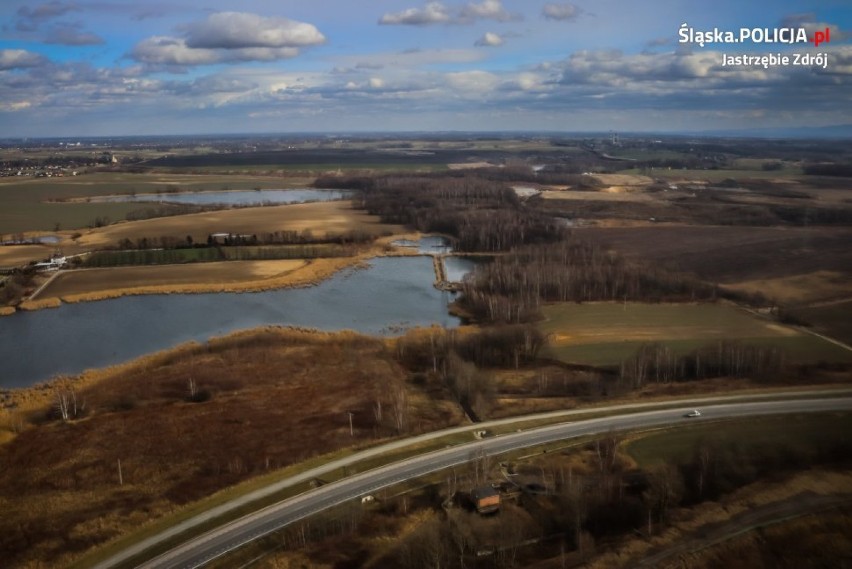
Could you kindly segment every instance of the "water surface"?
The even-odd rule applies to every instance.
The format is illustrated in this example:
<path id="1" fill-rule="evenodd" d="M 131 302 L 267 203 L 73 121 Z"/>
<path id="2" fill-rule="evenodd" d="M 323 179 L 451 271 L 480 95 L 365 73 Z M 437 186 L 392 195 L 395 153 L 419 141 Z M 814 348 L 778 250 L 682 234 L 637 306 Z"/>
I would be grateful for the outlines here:
<path id="1" fill-rule="evenodd" d="M 245 205 L 286 204 L 338 200 L 350 198 L 353 192 L 342 190 L 312 189 L 277 189 L 249 191 L 184 192 L 109 196 L 90 199 L 94 202 L 151 202 L 202 205 Z"/>
<path id="2" fill-rule="evenodd" d="M 350 329 L 369 334 L 398 334 L 401 329 L 435 324 L 450 327 L 458 325 L 460 320 L 448 314 L 447 306 L 454 296 L 433 288 L 434 272 L 431 257 L 389 257 L 372 259 L 368 268 L 344 271 L 314 287 L 250 293 L 185 294 L 134 296 L 102 301 L 63 305 L 59 308 L 17 313 L 0 319 L 0 387 L 22 387 L 50 378 L 57 374 L 75 374 L 87 369 L 117 364 L 138 356 L 165 349 L 190 340 L 202 341 L 238 330 L 265 325 L 289 325 L 329 330 Z"/>

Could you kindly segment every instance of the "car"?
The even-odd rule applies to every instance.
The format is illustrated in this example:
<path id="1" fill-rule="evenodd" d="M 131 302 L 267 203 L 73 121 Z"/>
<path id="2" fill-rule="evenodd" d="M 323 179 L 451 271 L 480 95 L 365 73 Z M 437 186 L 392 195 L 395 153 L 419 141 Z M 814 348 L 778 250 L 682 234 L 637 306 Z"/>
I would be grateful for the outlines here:
<path id="1" fill-rule="evenodd" d="M 703 416 L 699 410 L 695 409 L 690 412 L 684 415 L 685 417 L 690 418 Z"/>

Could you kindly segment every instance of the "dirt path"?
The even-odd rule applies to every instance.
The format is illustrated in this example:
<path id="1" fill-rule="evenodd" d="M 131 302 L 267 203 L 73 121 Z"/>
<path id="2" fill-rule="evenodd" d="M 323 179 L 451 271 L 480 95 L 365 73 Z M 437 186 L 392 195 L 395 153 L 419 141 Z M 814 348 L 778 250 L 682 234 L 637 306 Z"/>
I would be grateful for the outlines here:
<path id="1" fill-rule="evenodd" d="M 719 524 L 710 524 L 698 530 L 698 536 L 661 551 L 630 564 L 634 567 L 657 567 L 666 560 L 685 554 L 691 554 L 734 538 L 754 530 L 780 523 L 800 517 L 834 509 L 839 509 L 852 507 L 852 494 L 843 494 L 826 496 L 805 492 L 787 500 L 757 507 L 726 522 Z"/>

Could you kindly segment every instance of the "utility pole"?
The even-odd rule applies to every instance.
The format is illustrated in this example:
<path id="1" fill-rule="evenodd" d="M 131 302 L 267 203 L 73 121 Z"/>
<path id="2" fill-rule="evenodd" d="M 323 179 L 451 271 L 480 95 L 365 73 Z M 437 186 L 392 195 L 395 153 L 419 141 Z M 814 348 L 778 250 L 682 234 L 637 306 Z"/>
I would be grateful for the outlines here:
<path id="1" fill-rule="evenodd" d="M 117 459 L 118 474 L 119 480 L 119 484 L 123 486 L 123 477 L 122 472 L 121 463 L 120 459 Z"/>
<path id="2" fill-rule="evenodd" d="M 349 420 L 350 436 L 354 438 L 353 417 L 354 413 L 350 411 L 347 412 Z"/>

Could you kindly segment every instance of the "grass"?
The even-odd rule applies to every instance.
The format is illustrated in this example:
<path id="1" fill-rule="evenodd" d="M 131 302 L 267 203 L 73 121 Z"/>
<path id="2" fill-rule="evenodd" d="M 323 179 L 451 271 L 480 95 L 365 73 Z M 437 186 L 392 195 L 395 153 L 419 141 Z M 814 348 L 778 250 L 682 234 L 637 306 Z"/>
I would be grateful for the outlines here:
<path id="1" fill-rule="evenodd" d="M 738 340 L 748 343 L 777 346 L 785 350 L 794 361 L 805 363 L 824 361 L 852 361 L 852 352 L 818 338 L 752 315 L 731 305 L 723 304 L 559 303 L 544 307 L 545 321 L 540 324 L 540 329 L 551 337 L 547 351 L 550 356 L 565 362 L 599 366 L 616 365 L 633 354 L 644 343 L 659 342 L 669 347 L 677 355 L 684 355 L 707 344 L 722 340 Z"/>
<path id="2" fill-rule="evenodd" d="M 832 413 L 760 417 L 743 420 L 683 425 L 675 429 L 667 429 L 640 436 L 626 443 L 625 451 L 643 468 L 663 462 L 681 462 L 690 459 L 696 446 L 703 441 L 726 445 L 736 443 L 742 446 L 744 450 L 782 443 L 795 448 L 810 448 L 816 445 L 831 445 L 833 441 L 842 442 L 848 440 L 848 435 L 852 428 L 852 413 Z"/>
<path id="3" fill-rule="evenodd" d="M 5 514 L 0 523 L 0 545 L 7 563 L 16 566 L 39 559 L 59 564 L 168 514 L 186 515 L 183 509 L 228 487 L 260 475 L 281 476 L 281 468 L 298 463 L 325 462 L 332 453 L 388 438 L 392 431 L 385 423 L 378 424 L 373 417 L 374 402 L 384 399 L 384 409 L 390 409 L 389 388 L 405 378 L 381 341 L 351 334 L 333 335 L 269 329 L 231 336 L 202 346 L 190 346 L 115 371 L 100 380 L 78 386 L 78 398 L 86 401 L 89 416 L 66 424 L 44 420 L 45 410 L 31 415 L 32 424 L 0 447 L 0 495 Z M 417 406 L 410 420 L 427 431 L 458 424 L 462 414 L 446 401 L 435 401 L 429 406 Z M 188 377 L 211 396 L 205 403 L 188 402 Z M 355 412 L 355 437 L 350 436 L 347 414 Z M 121 460 L 124 484 L 118 485 L 116 465 Z M 415 391 L 408 396 L 412 401 L 421 396 Z"/>
<path id="4" fill-rule="evenodd" d="M 852 299 L 847 301 L 803 308 L 795 310 L 795 313 L 814 326 L 816 330 L 848 344 L 852 345 Z"/>
<path id="5" fill-rule="evenodd" d="M 146 207 L 137 203 L 48 203 L 49 200 L 65 200 L 73 198 L 102 196 L 115 194 L 148 193 L 177 188 L 183 191 L 206 190 L 225 190 L 276 189 L 290 187 L 304 187 L 312 182 L 312 177 L 290 178 L 253 176 L 169 174 L 92 173 L 74 177 L 54 178 L 7 178 L 0 180 L 0 233 L 5 234 L 32 231 L 53 231 L 58 223 L 62 230 L 85 228 L 97 217 L 107 217 L 113 222 L 123 220 L 128 213 Z"/>
<path id="6" fill-rule="evenodd" d="M 77 246 L 90 250 L 116 245 L 123 239 L 154 238 L 166 236 L 184 239 L 190 234 L 194 242 L 204 243 L 210 233 L 224 232 L 237 234 L 258 235 L 280 231 L 311 232 L 316 236 L 336 235 L 356 231 L 377 235 L 404 232 L 399 227 L 381 224 L 378 218 L 352 208 L 351 201 L 333 201 L 263 207 L 242 208 L 122 223 L 85 232 L 77 241 Z"/>

